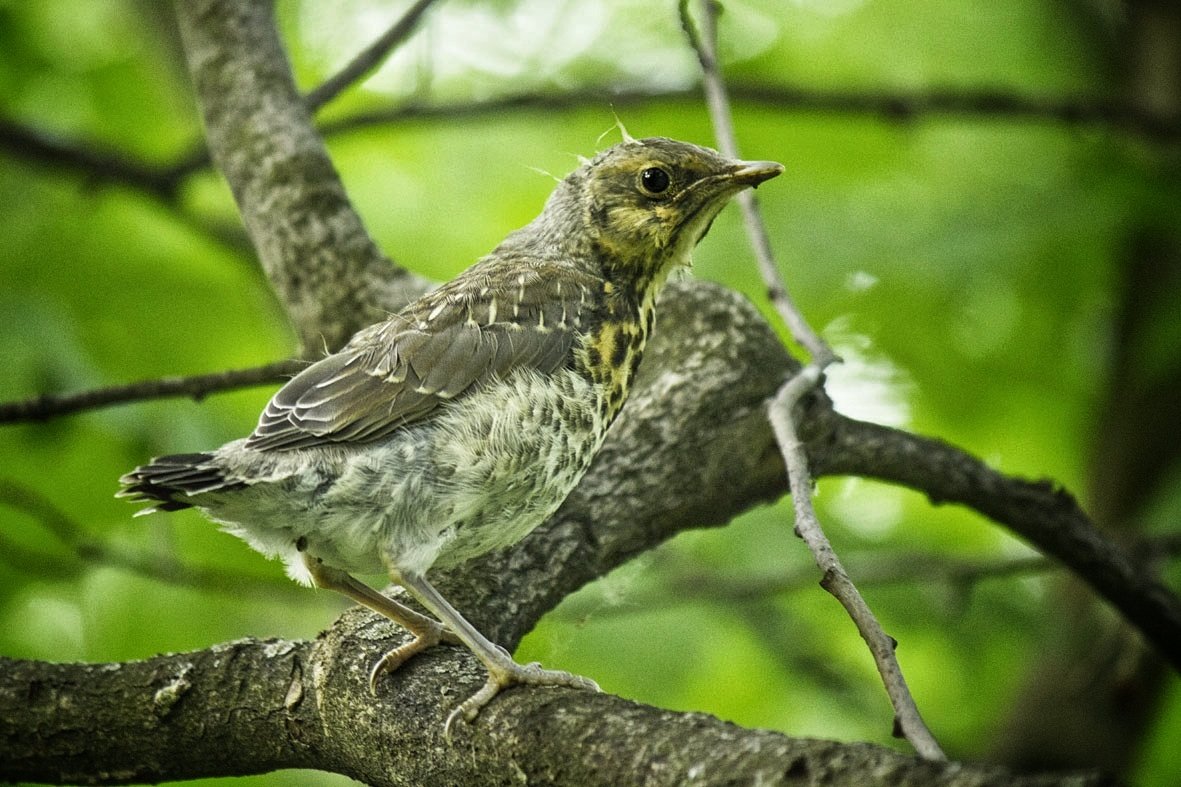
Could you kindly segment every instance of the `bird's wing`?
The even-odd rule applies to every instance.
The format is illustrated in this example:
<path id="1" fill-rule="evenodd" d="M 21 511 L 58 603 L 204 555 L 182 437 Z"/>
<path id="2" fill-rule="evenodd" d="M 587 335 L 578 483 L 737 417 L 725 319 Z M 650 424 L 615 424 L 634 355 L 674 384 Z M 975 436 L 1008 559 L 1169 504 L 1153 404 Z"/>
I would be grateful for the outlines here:
<path id="1" fill-rule="evenodd" d="M 560 274 L 537 265 L 505 278 L 502 272 L 479 273 L 476 269 L 420 299 L 389 320 L 358 333 L 344 349 L 309 366 L 278 391 L 266 407 L 246 446 L 263 450 L 286 450 L 340 442 L 364 442 L 378 439 L 403 426 L 421 420 L 444 401 L 459 396 L 469 389 L 525 366 L 546 375 L 568 363 L 576 337 L 591 317 L 592 288 L 602 284 L 592 277 L 562 268 Z"/>

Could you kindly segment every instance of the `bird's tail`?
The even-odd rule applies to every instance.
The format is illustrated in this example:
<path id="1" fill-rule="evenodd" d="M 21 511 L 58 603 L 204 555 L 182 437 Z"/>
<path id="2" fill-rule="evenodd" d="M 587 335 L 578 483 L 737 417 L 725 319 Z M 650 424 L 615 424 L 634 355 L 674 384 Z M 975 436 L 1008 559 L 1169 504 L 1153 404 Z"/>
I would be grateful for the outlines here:
<path id="1" fill-rule="evenodd" d="M 171 455 L 155 458 L 148 464 L 139 467 L 119 478 L 123 487 L 115 496 L 152 504 L 136 512 L 136 516 L 162 511 L 173 511 L 191 507 L 196 503 L 188 498 L 207 492 L 224 490 L 241 487 L 241 483 L 228 480 L 210 452 Z"/>

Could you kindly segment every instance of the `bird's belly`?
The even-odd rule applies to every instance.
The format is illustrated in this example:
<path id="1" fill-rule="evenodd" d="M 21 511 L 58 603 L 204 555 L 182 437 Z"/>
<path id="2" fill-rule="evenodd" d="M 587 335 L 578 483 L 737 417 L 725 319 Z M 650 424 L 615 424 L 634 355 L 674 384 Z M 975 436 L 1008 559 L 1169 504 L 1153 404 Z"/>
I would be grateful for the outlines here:
<path id="1" fill-rule="evenodd" d="M 208 513 L 265 555 L 282 557 L 293 577 L 307 581 L 301 567 L 304 554 L 351 572 L 376 573 L 393 566 L 404 572 L 422 573 L 433 565 L 456 565 L 482 553 L 517 542 L 554 512 L 587 469 L 606 432 L 602 389 L 571 370 L 560 370 L 546 377 L 524 370 L 440 407 L 429 421 L 397 431 L 384 441 L 343 450 L 329 447 L 279 453 L 266 451 L 266 468 L 254 466 L 242 475 L 266 479 L 202 505 Z"/>
<path id="2" fill-rule="evenodd" d="M 585 473 L 606 432 L 602 390 L 572 370 L 560 370 L 547 378 L 527 370 L 465 398 L 439 420 L 440 432 L 434 446 L 437 483 L 449 506 L 446 537 L 438 556 L 438 565 L 453 565 L 520 540 L 554 512 Z"/>

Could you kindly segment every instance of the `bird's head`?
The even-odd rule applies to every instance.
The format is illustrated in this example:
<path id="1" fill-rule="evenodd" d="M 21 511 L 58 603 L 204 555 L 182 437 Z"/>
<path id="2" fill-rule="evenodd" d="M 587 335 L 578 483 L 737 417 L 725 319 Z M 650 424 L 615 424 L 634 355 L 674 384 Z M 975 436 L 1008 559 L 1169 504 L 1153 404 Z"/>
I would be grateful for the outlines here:
<path id="1" fill-rule="evenodd" d="M 629 139 L 606 150 L 569 175 L 563 183 L 580 206 L 583 230 L 610 273 L 639 281 L 662 282 L 673 268 L 690 264 L 690 254 L 729 199 L 744 188 L 753 187 L 783 172 L 783 166 L 775 162 L 731 160 L 708 148 L 664 138 L 650 138 L 638 140 Z"/>

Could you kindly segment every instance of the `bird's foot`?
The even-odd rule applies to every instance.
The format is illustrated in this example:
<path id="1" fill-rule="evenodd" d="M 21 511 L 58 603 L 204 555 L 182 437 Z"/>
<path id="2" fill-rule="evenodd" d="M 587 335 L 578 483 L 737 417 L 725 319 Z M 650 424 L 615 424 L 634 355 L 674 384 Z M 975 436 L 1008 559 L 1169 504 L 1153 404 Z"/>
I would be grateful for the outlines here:
<path id="1" fill-rule="evenodd" d="M 436 624 L 411 632 L 416 636 L 412 640 L 386 653 L 371 669 L 369 677 L 370 692 L 376 694 L 378 680 L 384 674 L 396 671 L 405 662 L 415 655 L 440 643 L 461 644 L 455 634 L 442 625 Z"/>
<path id="2" fill-rule="evenodd" d="M 537 661 L 524 666 L 512 660 L 503 649 L 498 648 L 506 657 L 506 662 L 489 668 L 489 676 L 484 686 L 457 707 L 447 718 L 444 729 L 446 739 L 450 741 L 453 724 L 461 718 L 465 723 L 473 722 L 482 709 L 503 690 L 513 685 L 556 686 L 587 690 L 598 692 L 600 688 L 593 680 L 567 672 L 543 669 Z"/>

